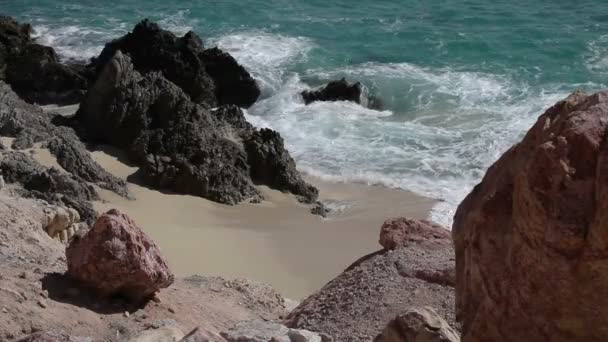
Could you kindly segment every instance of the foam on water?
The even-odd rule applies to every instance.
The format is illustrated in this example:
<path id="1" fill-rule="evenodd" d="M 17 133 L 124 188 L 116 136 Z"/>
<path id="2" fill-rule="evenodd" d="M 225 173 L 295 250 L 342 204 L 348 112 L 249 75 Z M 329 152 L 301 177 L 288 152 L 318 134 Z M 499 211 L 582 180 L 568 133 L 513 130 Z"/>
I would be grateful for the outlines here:
<path id="1" fill-rule="evenodd" d="M 242 32 L 224 36 L 218 39 L 212 39 L 211 43 L 228 52 L 232 55 L 251 72 L 258 81 L 262 90 L 262 96 L 266 97 L 277 92 L 282 87 L 288 66 L 296 62 L 301 61 L 314 46 L 314 45 L 309 39 L 301 37 L 288 37 L 280 35 L 267 33 L 260 31 Z"/>
<path id="2" fill-rule="evenodd" d="M 310 55 L 328 47 L 320 47 L 314 39 L 259 28 L 228 33 L 206 40 L 206 45 L 216 45 L 232 54 L 258 81 L 262 90 L 261 100 L 246 111 L 246 118 L 257 127 L 269 127 L 281 132 L 301 171 L 334 182 L 357 182 L 406 189 L 439 200 L 430 217 L 446 225 L 450 224 L 456 207 L 483 175 L 488 166 L 521 137 L 546 108 L 578 87 L 597 89 L 603 86 L 598 84 L 566 84 L 558 83 L 532 84 L 533 79 L 518 78 L 497 68 L 489 72 L 481 72 L 482 68 L 469 67 L 423 66 L 413 63 L 390 63 L 372 62 L 336 67 L 317 61 L 309 62 Z M 106 42 L 127 32 L 133 25 L 111 17 L 104 29 L 81 24 L 52 26 L 43 21 L 35 24 L 40 43 L 55 47 L 62 58 L 84 60 L 97 55 Z M 299 95 L 301 91 L 340 77 L 361 81 L 372 95 L 379 97 L 385 104 L 386 111 L 371 110 L 350 102 L 319 102 L 306 106 Z M 587 70 L 598 73 L 608 73 L 608 34 L 588 43 L 585 58 Z M 159 23 L 180 35 L 201 25 L 188 9 L 162 16 Z M 390 30 L 400 31 L 406 23 L 396 19 L 386 23 Z M 447 44 L 439 39 L 442 50 Z"/>

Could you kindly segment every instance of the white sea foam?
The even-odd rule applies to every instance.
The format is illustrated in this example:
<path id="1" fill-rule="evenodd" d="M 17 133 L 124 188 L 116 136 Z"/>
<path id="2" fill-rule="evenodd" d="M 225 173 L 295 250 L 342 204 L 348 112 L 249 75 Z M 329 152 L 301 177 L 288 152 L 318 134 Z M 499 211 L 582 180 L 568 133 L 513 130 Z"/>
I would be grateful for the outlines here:
<path id="1" fill-rule="evenodd" d="M 264 98 L 279 91 L 283 84 L 286 74 L 288 66 L 305 58 L 307 54 L 315 45 L 308 39 L 301 37 L 290 37 L 258 31 L 237 33 L 222 37 L 218 39 L 212 39 L 211 43 L 228 52 L 232 55 L 252 73 L 255 78 L 259 81 Z"/>
<path id="2" fill-rule="evenodd" d="M 533 92 L 524 84 L 515 83 L 507 77 L 473 72 L 463 72 L 447 69 L 433 70 L 406 63 L 394 64 L 369 63 L 352 67 L 334 70 L 312 70 L 303 75 L 304 79 L 320 81 L 343 77 L 360 80 L 376 90 L 377 94 L 392 108 L 406 108 L 405 112 L 374 111 L 349 102 L 319 102 L 306 106 L 298 94 L 309 87 L 294 74 L 283 77 L 282 82 L 272 94 L 249 109 L 247 118 L 256 126 L 270 127 L 282 133 L 301 171 L 334 182 L 358 182 L 406 189 L 440 200 L 431 214 L 431 218 L 446 225 L 450 224 L 456 207 L 483 175 L 487 167 L 520 138 L 544 109 L 569 93 L 559 88 Z M 265 69 L 255 69 L 255 62 L 248 66 L 263 76 Z M 255 52 L 249 58 L 255 58 Z"/>
<path id="3" fill-rule="evenodd" d="M 586 65 L 589 70 L 593 72 L 598 72 L 604 74 L 608 74 L 608 35 L 603 35 L 597 39 L 592 41 L 587 44 L 587 48 L 588 52 L 587 54 Z"/>

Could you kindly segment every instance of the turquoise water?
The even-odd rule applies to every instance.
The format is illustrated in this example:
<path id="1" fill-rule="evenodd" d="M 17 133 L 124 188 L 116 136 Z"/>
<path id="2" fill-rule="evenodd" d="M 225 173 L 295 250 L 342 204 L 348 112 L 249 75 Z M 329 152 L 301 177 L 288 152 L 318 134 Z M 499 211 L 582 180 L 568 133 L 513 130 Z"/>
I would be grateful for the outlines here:
<path id="1" fill-rule="evenodd" d="M 0 11 L 34 24 L 41 42 L 54 46 L 64 59 L 85 59 L 97 54 L 105 41 L 126 33 L 140 18 L 149 17 L 178 34 L 193 29 L 210 45 L 217 45 L 229 51 L 253 73 L 263 87 L 263 99 L 248 110 L 249 119 L 259 126 L 268 126 L 282 132 L 301 170 L 334 181 L 356 181 L 402 188 L 443 200 L 432 213 L 432 219 L 449 224 L 456 205 L 482 176 L 489 165 L 524 133 L 546 107 L 576 89 L 597 90 L 608 84 L 608 2 L 601 0 L 566 1 L 562 0 L 387 1 L 300 0 L 266 1 L 158 1 L 0 0 Z M 386 105 L 386 111 L 372 111 L 350 103 L 318 103 L 304 107 L 297 92 L 341 76 L 364 83 L 370 92 L 380 97 Z"/>

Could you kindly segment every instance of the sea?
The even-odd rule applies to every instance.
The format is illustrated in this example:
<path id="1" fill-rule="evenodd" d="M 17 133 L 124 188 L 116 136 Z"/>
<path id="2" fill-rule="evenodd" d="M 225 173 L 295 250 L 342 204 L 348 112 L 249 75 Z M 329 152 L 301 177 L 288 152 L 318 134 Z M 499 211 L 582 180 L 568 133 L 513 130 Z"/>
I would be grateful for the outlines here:
<path id="1" fill-rule="evenodd" d="M 147 18 L 180 35 L 192 30 L 201 36 L 208 47 L 217 46 L 229 52 L 252 73 L 262 88 L 262 98 L 245 114 L 254 125 L 279 130 L 302 172 L 333 182 L 358 182 L 407 190 L 439 200 L 430 215 L 433 220 L 449 226 L 458 204 L 481 179 L 488 167 L 523 135 L 545 109 L 575 90 L 596 91 L 608 86 L 608 1 L 604 0 L 316 0 L 25 0 L 0 0 L 0 13 L 33 24 L 40 43 L 54 47 L 64 60 L 87 60 L 100 52 L 105 42 L 125 34 L 141 19 Z M 370 94 L 381 99 L 384 110 L 371 110 L 354 103 L 343 102 L 304 104 L 298 93 L 341 77 L 362 83 Z"/>

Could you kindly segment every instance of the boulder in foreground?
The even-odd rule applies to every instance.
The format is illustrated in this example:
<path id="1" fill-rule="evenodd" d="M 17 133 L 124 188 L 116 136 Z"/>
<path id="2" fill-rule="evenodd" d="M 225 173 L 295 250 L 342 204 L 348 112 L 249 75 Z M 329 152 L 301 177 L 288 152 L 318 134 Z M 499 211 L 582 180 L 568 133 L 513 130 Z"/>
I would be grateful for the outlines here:
<path id="1" fill-rule="evenodd" d="M 456 288 L 458 318 L 462 323 L 462 341 L 605 341 L 608 334 L 608 206 L 608 92 L 601 92 L 590 96 L 577 92 L 547 110 L 519 143 L 506 152 L 487 172 L 484 178 L 458 207 L 453 226 L 453 237 L 455 242 L 457 283 Z"/>
<path id="2" fill-rule="evenodd" d="M 412 308 L 399 315 L 389 323 L 382 333 L 373 342 L 458 342 L 460 340 L 456 332 L 430 307 L 424 307 L 422 308 Z"/>
<path id="3" fill-rule="evenodd" d="M 81 282 L 102 296 L 121 295 L 135 302 L 140 302 L 149 298 L 162 288 L 166 288 L 173 283 L 174 277 L 159 249 L 151 239 L 125 214 L 113 209 L 99 217 L 93 228 L 83 236 L 75 236 L 66 251 L 68 271 L 70 277 Z"/>
<path id="4" fill-rule="evenodd" d="M 303 329 L 327 334 L 339 341 L 371 341 L 381 333 L 388 322 L 409 308 L 431 306 L 454 327 L 455 322 L 454 307 L 453 270 L 454 266 L 453 251 L 449 234 L 438 237 L 433 236 L 430 223 L 419 222 L 404 227 L 410 227 L 412 231 L 404 231 L 410 238 L 407 247 L 390 250 L 382 250 L 364 257 L 360 259 L 316 293 L 309 297 L 290 313 L 285 322 L 288 327 Z M 397 219 L 392 221 L 409 221 L 406 219 Z"/>

